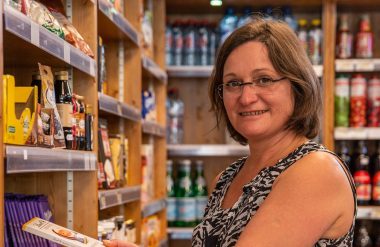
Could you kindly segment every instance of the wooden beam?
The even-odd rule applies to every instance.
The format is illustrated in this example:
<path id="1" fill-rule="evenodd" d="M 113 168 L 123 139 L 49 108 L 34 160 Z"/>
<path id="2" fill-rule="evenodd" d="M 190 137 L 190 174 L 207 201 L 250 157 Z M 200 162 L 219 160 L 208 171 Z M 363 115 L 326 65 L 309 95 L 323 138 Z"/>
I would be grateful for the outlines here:
<path id="1" fill-rule="evenodd" d="M 323 143 L 329 150 L 334 150 L 334 97 L 335 75 L 335 64 L 336 24 L 337 15 L 336 10 L 336 0 L 324 0 L 323 5 L 322 21 L 323 21 L 323 66 L 323 119 L 322 126 L 323 135 L 322 137 Z"/>

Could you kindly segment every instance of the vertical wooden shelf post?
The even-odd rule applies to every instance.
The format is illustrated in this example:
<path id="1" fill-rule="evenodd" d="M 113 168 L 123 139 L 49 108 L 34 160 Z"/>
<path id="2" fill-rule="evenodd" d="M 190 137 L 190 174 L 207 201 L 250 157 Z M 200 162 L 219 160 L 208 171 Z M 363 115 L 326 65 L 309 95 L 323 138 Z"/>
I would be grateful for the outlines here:
<path id="1" fill-rule="evenodd" d="M 335 48 L 336 40 L 335 42 L 336 32 L 336 21 L 337 17 L 336 10 L 336 0 L 324 0 L 323 3 L 322 19 L 323 23 L 323 68 L 324 69 L 323 76 L 323 118 L 322 123 L 323 139 L 323 143 L 329 150 L 334 150 L 334 96 L 335 74 Z"/>

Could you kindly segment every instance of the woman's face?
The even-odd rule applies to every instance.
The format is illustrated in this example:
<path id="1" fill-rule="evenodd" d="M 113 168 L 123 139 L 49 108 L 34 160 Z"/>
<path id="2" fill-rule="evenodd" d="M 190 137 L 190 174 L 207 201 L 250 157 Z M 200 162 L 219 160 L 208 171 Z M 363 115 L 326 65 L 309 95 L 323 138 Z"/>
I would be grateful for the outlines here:
<path id="1" fill-rule="evenodd" d="M 263 43 L 256 41 L 249 41 L 239 46 L 232 51 L 225 62 L 223 77 L 223 83 L 234 82 L 261 82 L 263 85 L 245 85 L 239 90 L 223 87 L 223 99 L 225 108 L 229 119 L 232 125 L 241 135 L 249 140 L 257 140 L 270 137 L 284 131 L 285 125 L 294 111 L 294 100 L 290 82 L 280 74 L 276 72 L 268 56 L 267 49 Z M 276 80 L 283 78 L 284 79 L 271 83 L 271 80 Z"/>

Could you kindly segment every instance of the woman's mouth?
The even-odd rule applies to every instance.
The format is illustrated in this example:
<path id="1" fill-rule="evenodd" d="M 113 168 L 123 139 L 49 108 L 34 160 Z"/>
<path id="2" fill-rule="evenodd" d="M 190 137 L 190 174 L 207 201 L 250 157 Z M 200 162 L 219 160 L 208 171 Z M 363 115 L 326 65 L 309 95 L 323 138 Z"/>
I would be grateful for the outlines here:
<path id="1" fill-rule="evenodd" d="M 242 116 L 254 116 L 263 114 L 269 111 L 270 110 L 260 110 L 258 111 L 254 111 L 240 112 L 239 115 Z"/>

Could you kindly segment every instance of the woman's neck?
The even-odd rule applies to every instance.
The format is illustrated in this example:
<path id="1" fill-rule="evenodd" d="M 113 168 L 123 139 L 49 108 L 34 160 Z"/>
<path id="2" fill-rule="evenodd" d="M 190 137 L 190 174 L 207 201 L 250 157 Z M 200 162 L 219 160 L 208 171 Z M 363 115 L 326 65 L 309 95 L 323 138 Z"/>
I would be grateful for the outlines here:
<path id="1" fill-rule="evenodd" d="M 250 155 L 247 160 L 247 164 L 254 166 L 255 170 L 260 170 L 266 167 L 271 166 L 276 164 L 278 160 L 283 158 L 308 140 L 306 137 L 297 135 L 289 130 L 271 138 L 266 138 L 265 140 L 255 141 L 249 141 Z"/>

